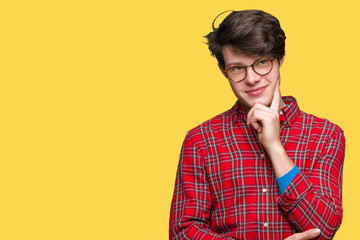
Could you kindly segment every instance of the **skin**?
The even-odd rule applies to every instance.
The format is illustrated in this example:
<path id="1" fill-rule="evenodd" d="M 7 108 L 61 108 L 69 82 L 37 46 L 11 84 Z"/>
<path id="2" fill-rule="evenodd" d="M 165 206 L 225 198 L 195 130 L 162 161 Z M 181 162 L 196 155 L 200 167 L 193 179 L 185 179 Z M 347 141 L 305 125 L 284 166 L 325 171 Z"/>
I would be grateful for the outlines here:
<path id="1" fill-rule="evenodd" d="M 234 82 L 229 79 L 229 82 L 233 91 L 240 103 L 248 110 L 247 119 L 247 124 L 253 127 L 257 134 L 258 139 L 270 157 L 276 177 L 280 177 L 286 174 L 295 166 L 292 160 L 288 157 L 280 139 L 280 129 L 279 110 L 286 105 L 282 99 L 280 91 L 280 68 L 285 58 L 282 58 L 278 61 L 274 59 L 272 71 L 264 76 L 259 75 L 250 67 L 246 68 L 247 74 L 245 79 L 239 82 Z M 225 63 L 225 68 L 236 65 L 248 66 L 260 58 L 245 56 L 240 51 L 226 45 L 222 50 Z M 294 234 L 285 240 L 293 240 L 312 239 L 320 234 L 320 229 L 317 233 L 315 228 L 301 233 Z M 225 75 L 224 70 L 219 63 L 220 70 Z"/>
<path id="2" fill-rule="evenodd" d="M 287 155 L 280 140 L 280 129 L 279 110 L 286 105 L 281 98 L 280 87 L 280 68 L 285 58 L 282 58 L 278 61 L 274 60 L 272 71 L 264 76 L 259 75 L 250 67 L 247 68 L 247 75 L 245 79 L 239 82 L 234 82 L 229 80 L 232 89 L 241 104 L 249 111 L 247 115 L 247 124 L 251 126 L 256 130 L 258 138 L 260 142 L 267 152 L 272 162 L 276 177 L 280 177 L 284 175 L 294 167 L 294 163 L 292 161 Z M 249 66 L 259 58 L 245 56 L 239 51 L 229 46 L 225 46 L 222 50 L 226 68 L 237 65 Z M 259 94 L 255 94 L 252 92 L 257 89 L 261 89 Z M 223 70 L 220 64 L 219 66 L 222 72 Z"/>
<path id="3" fill-rule="evenodd" d="M 319 229 L 311 229 L 304 232 L 298 233 L 296 233 L 285 239 L 286 240 L 307 240 L 312 239 L 320 235 L 320 233 L 321 233 Z"/>
<path id="4" fill-rule="evenodd" d="M 279 61 L 275 60 L 273 62 L 273 67 L 271 72 L 264 76 L 261 76 L 255 73 L 251 67 L 247 67 L 247 75 L 245 79 L 239 82 L 235 82 L 228 80 L 234 93 L 244 107 L 249 110 L 251 108 L 257 103 L 259 103 L 265 106 L 270 106 L 272 101 L 277 81 L 280 81 L 280 75 L 279 70 L 285 58 L 281 58 Z M 260 58 L 253 57 L 249 57 L 242 54 L 237 50 L 229 46 L 225 46 L 222 51 L 225 63 L 225 68 L 227 68 L 236 65 L 248 66 Z M 259 88 L 265 88 L 263 93 L 259 95 L 255 96 L 250 95 L 249 91 Z M 280 107 L 284 107 L 285 104 L 281 99 L 280 103 Z M 219 66 L 221 70 L 224 75 L 222 68 L 220 64 Z"/>

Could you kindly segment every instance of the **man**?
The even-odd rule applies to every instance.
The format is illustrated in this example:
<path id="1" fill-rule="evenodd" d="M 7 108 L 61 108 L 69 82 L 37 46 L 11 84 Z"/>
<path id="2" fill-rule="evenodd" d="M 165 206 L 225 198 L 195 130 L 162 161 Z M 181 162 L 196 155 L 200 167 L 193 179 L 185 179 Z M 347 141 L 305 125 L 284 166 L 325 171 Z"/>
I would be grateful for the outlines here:
<path id="1" fill-rule="evenodd" d="M 277 19 L 264 11 L 249 10 L 245 11 L 234 11 L 227 16 L 221 24 L 206 36 L 210 51 L 216 56 L 220 70 L 228 80 L 238 100 L 231 109 L 207 121 L 188 132 L 182 147 L 170 215 L 170 239 L 177 239 L 313 239 L 332 239 L 341 224 L 342 218 L 342 173 L 345 145 L 344 133 L 339 127 L 323 119 L 301 112 L 294 97 L 280 97 L 280 68 L 284 60 L 285 48 L 285 35 Z"/>

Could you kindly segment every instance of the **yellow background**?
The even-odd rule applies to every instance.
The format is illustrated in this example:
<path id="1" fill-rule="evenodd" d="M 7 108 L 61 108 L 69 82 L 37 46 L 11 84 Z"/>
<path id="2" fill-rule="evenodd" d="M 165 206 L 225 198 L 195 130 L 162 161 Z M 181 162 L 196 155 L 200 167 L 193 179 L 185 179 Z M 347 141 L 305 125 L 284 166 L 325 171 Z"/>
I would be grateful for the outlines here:
<path id="1" fill-rule="evenodd" d="M 0 215 L 0 239 L 167 239 L 169 212 L 180 148 L 187 131 L 204 121 L 230 108 L 236 99 L 218 69 L 215 59 L 211 58 L 203 37 L 210 31 L 212 21 L 217 14 L 225 10 L 262 9 L 278 17 L 287 36 L 285 61 L 282 67 L 282 94 L 295 96 L 302 110 L 327 118 L 343 128 L 347 140 L 343 190 L 344 218 L 335 240 L 352 239 L 357 236 L 359 209 L 359 107 L 359 6 L 355 0 L 331 1 L 208 1 L 201 0 L 167 1 L 34 1 L 2 1 L 0 8 L 0 30 L 1 118 Z"/>

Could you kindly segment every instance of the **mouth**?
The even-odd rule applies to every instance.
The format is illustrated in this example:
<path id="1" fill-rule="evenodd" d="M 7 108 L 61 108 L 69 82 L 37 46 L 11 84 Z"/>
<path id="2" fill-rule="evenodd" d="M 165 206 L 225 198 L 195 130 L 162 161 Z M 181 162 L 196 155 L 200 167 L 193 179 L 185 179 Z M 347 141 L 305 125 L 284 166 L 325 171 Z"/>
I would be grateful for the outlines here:
<path id="1" fill-rule="evenodd" d="M 260 87 L 256 88 L 246 91 L 245 92 L 250 95 L 253 96 L 259 95 L 264 92 L 267 86 L 263 86 L 265 87 Z"/>

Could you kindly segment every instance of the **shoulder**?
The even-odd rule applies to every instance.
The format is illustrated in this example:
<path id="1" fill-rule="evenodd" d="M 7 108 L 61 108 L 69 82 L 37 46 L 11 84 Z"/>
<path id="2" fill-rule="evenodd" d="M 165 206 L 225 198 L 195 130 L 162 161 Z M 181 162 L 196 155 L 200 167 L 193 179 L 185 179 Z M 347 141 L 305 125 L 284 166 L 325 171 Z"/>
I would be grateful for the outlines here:
<path id="1" fill-rule="evenodd" d="M 301 123 L 304 124 L 314 132 L 317 132 L 322 135 L 329 136 L 329 137 L 333 135 L 344 135 L 344 133 L 340 126 L 336 125 L 338 124 L 333 123 L 327 119 L 318 117 L 312 114 L 309 114 L 302 111 L 300 111 L 300 115 Z"/>
<path id="2" fill-rule="evenodd" d="M 287 106 L 284 111 L 290 120 L 292 129 L 293 128 L 299 131 L 296 132 L 300 132 L 312 134 L 320 134 L 323 136 L 327 136 L 333 134 L 339 134 L 343 135 L 343 131 L 337 124 L 333 123 L 327 119 L 318 117 L 312 114 L 307 113 L 301 110 L 297 102 L 296 98 L 289 96 L 283 96 L 283 99 Z"/>
<path id="3" fill-rule="evenodd" d="M 217 115 L 212 118 L 205 121 L 197 126 L 193 128 L 188 131 L 188 136 L 193 139 L 198 139 L 196 140 L 210 138 L 215 135 L 219 132 L 221 132 L 225 129 L 226 129 L 230 128 L 233 124 L 232 123 L 234 119 L 233 118 L 234 107 L 222 113 Z"/>

